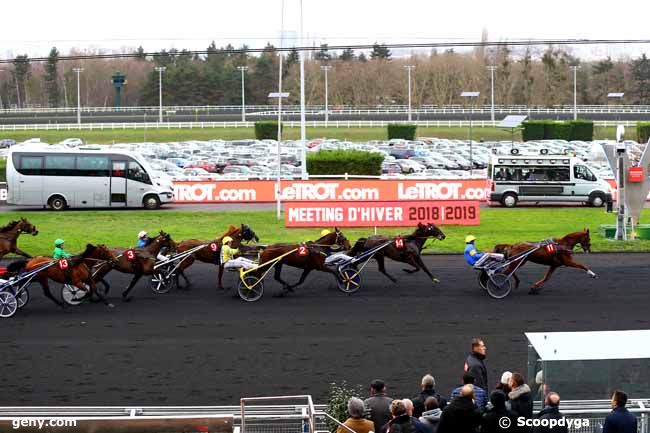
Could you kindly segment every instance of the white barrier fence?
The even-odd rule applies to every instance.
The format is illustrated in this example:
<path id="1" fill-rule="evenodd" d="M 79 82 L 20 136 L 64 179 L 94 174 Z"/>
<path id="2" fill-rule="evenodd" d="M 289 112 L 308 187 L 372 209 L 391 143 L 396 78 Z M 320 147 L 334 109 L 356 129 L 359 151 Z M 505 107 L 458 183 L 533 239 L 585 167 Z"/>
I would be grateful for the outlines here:
<path id="1" fill-rule="evenodd" d="M 39 130 L 52 131 L 107 130 L 168 129 L 205 129 L 228 128 L 253 128 L 255 122 L 134 122 L 120 122 L 116 123 L 59 123 L 0 125 L 0 131 L 35 131 Z M 330 120 L 329 122 L 319 121 L 306 121 L 306 127 L 311 128 L 348 128 L 385 127 L 389 124 L 400 123 L 415 124 L 421 127 L 435 127 L 440 128 L 467 127 L 471 124 L 468 120 L 422 120 L 409 122 L 405 121 L 360 121 L 348 120 L 336 121 Z M 619 125 L 630 126 L 636 126 L 637 121 L 629 120 L 620 121 L 610 120 L 596 120 L 593 125 L 601 127 L 611 127 Z M 493 127 L 498 123 L 490 120 L 472 120 L 471 125 L 476 128 Z M 285 127 L 296 128 L 301 126 L 300 121 L 282 121 Z"/>

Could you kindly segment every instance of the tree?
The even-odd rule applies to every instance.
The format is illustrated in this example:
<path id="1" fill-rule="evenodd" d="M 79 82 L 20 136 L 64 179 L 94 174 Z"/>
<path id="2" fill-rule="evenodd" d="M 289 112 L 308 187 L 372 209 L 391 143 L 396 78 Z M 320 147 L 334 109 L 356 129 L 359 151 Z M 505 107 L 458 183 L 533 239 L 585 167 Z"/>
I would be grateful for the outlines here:
<path id="1" fill-rule="evenodd" d="M 332 57 L 329 51 L 328 44 L 321 44 L 319 49 L 315 54 L 314 58 L 315 60 L 324 61 L 328 61 L 332 59 Z"/>
<path id="2" fill-rule="evenodd" d="M 26 106 L 26 100 L 25 83 L 31 74 L 31 64 L 28 59 L 28 54 L 17 56 L 14 60 L 14 68 L 13 75 L 16 85 L 16 91 L 17 105 L 20 109 Z"/>
<path id="3" fill-rule="evenodd" d="M 146 61 L 146 57 L 144 49 L 142 46 L 139 46 L 136 51 L 136 59 L 139 61 Z"/>
<path id="4" fill-rule="evenodd" d="M 513 99 L 515 104 L 522 105 L 529 105 L 532 101 L 532 93 L 534 81 L 533 70 L 533 63 L 531 50 L 530 46 L 527 46 L 524 56 L 519 62 L 521 70 L 519 77 L 515 86 L 515 89 L 513 93 Z"/>
<path id="5" fill-rule="evenodd" d="M 367 63 L 367 58 L 365 54 L 363 52 L 359 54 L 358 58 L 359 62 L 365 63 L 366 61 Z"/>
<path id="6" fill-rule="evenodd" d="M 287 67 L 291 67 L 293 65 L 298 64 L 300 60 L 300 56 L 298 51 L 294 46 L 289 53 L 286 60 Z"/>
<path id="7" fill-rule="evenodd" d="M 650 104 L 650 61 L 645 53 L 638 59 L 633 60 L 631 65 L 632 75 L 634 81 L 633 85 L 632 94 L 634 97 L 634 103 L 643 105 Z"/>
<path id="8" fill-rule="evenodd" d="M 386 45 L 381 44 L 381 45 L 376 42 L 373 45 L 372 50 L 369 57 L 373 60 L 391 60 L 392 55 L 390 51 Z"/>
<path id="9" fill-rule="evenodd" d="M 340 60 L 345 61 L 353 61 L 356 57 L 353 49 L 349 48 L 348 48 L 344 50 L 343 51 L 339 57 Z"/>
<path id="10" fill-rule="evenodd" d="M 48 106 L 56 108 L 59 104 L 60 95 L 58 81 L 58 73 L 57 69 L 59 57 L 59 52 L 54 46 L 50 52 L 45 67 L 45 71 L 44 82 L 47 96 Z"/>

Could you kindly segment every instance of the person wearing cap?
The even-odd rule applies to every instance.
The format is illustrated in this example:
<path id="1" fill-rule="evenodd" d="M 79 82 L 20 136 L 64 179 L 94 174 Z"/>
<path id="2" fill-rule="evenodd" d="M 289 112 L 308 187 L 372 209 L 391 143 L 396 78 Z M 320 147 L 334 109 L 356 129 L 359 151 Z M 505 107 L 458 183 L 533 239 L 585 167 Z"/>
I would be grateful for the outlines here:
<path id="1" fill-rule="evenodd" d="M 230 236 L 226 236 L 222 239 L 221 258 L 221 262 L 225 268 L 243 268 L 247 270 L 252 268 L 257 267 L 257 263 L 251 260 L 241 257 L 235 257 L 239 252 L 239 250 L 232 247 L 233 240 Z"/>
<path id="2" fill-rule="evenodd" d="M 325 259 L 325 265 L 337 265 L 353 259 L 354 258 L 348 255 L 343 252 L 337 252 L 327 256 Z M 331 233 L 329 229 L 323 229 L 320 234 L 321 238 Z"/>
<path id="3" fill-rule="evenodd" d="M 381 431 L 382 427 L 390 421 L 391 417 L 391 412 L 390 407 L 393 399 L 387 396 L 385 383 L 381 380 L 377 379 L 371 382 L 370 387 L 370 397 L 363 401 L 365 406 L 369 411 L 370 419 L 374 424 L 374 431 L 378 433 Z"/>
<path id="4" fill-rule="evenodd" d="M 54 249 L 53 256 L 51 256 L 55 259 L 59 259 L 70 258 L 71 256 L 69 253 L 65 252 L 64 247 L 64 240 L 62 239 L 57 239 L 54 243 Z"/>
<path id="5" fill-rule="evenodd" d="M 151 241 L 146 231 L 140 231 L 138 235 L 138 240 L 137 247 L 140 248 L 148 246 L 148 245 Z"/>
<path id="6" fill-rule="evenodd" d="M 493 253 L 486 253 L 479 251 L 475 245 L 476 237 L 472 235 L 468 235 L 465 239 L 466 246 L 464 252 L 464 256 L 467 263 L 471 266 L 479 266 L 489 258 L 493 258 L 500 261 L 503 260 L 504 256 L 503 254 Z"/>

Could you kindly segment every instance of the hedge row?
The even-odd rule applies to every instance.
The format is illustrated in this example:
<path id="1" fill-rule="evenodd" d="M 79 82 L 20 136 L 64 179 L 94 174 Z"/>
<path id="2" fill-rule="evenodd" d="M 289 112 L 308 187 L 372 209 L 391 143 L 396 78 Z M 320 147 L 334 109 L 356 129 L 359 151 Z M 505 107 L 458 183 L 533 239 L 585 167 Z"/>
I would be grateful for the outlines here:
<path id="1" fill-rule="evenodd" d="M 395 139 L 415 140 L 416 135 L 417 125 L 411 124 L 387 124 L 388 136 L 388 140 Z"/>
<path id="2" fill-rule="evenodd" d="M 254 126 L 256 139 L 260 140 L 269 139 L 277 139 L 278 121 L 257 121 Z"/>
<path id="3" fill-rule="evenodd" d="M 650 138 L 650 122 L 638 122 L 637 125 L 637 134 L 638 142 L 641 143 L 647 143 Z"/>
<path id="4" fill-rule="evenodd" d="M 333 150 L 329 151 L 323 151 L 307 154 L 307 170 L 310 175 L 342 175 L 346 173 L 353 175 L 381 175 L 381 165 L 384 158 L 383 154 L 352 150 Z"/>
<path id="5" fill-rule="evenodd" d="M 560 139 L 570 141 L 574 140 L 587 141 L 592 141 L 594 128 L 592 121 L 583 120 L 567 121 L 539 120 L 533 120 L 531 121 L 526 121 L 522 123 L 523 127 L 522 136 L 524 141 L 537 140 Z"/>

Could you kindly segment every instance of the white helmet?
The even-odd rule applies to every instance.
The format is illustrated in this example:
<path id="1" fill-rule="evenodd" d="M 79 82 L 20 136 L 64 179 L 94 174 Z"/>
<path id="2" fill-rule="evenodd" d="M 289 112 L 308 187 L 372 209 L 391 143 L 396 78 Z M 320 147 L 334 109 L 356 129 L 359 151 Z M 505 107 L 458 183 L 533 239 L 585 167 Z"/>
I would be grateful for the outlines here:
<path id="1" fill-rule="evenodd" d="M 138 234 L 138 238 L 141 239 L 142 239 L 148 236 L 148 233 L 145 231 L 140 231 Z"/>

